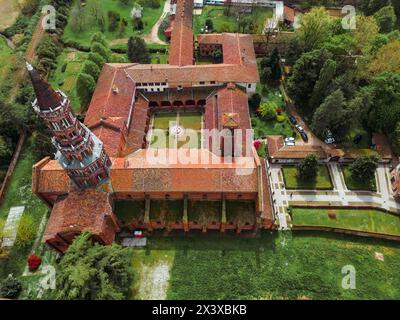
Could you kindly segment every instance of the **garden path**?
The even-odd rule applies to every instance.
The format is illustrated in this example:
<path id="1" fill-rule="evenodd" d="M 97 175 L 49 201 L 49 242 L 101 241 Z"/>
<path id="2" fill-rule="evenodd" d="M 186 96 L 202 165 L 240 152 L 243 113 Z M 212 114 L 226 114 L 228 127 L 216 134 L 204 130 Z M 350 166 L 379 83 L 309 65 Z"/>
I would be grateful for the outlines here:
<path id="1" fill-rule="evenodd" d="M 17 236 L 17 233 L 20 221 L 25 208 L 26 207 L 23 206 L 19 207 L 14 207 L 10 208 L 9 214 L 6 221 L 3 231 L 4 237 L 2 241 L 2 247 L 9 247 L 7 248 L 13 247 L 15 241 Z"/>
<path id="2" fill-rule="evenodd" d="M 162 45 L 166 45 L 167 43 L 161 40 L 158 35 L 158 31 L 160 26 L 164 19 L 167 15 L 171 8 L 170 1 L 166 0 L 164 7 L 163 12 L 158 20 L 152 28 L 151 32 L 147 35 L 144 38 L 145 42 L 148 43 L 158 44 Z"/>
<path id="3" fill-rule="evenodd" d="M 287 192 L 283 180 L 282 173 L 279 167 L 274 166 L 270 168 L 270 172 L 267 165 L 267 172 L 269 172 L 270 180 L 271 192 L 273 201 L 274 211 L 278 217 L 279 223 L 279 230 L 285 230 L 289 229 L 288 225 L 287 216 L 286 214 L 288 205 L 289 205 Z"/>
<path id="4" fill-rule="evenodd" d="M 311 203 L 314 205 L 328 205 L 351 206 L 372 206 L 385 209 L 394 212 L 400 213 L 400 203 L 396 202 L 393 197 L 388 181 L 389 173 L 389 167 L 385 164 L 379 164 L 376 177 L 377 178 L 378 192 L 358 191 L 349 191 L 345 185 L 342 174 L 336 164 L 329 164 L 332 177 L 334 184 L 334 189 L 329 191 L 309 190 L 296 190 L 290 193 L 290 197 L 285 193 L 278 193 L 279 203 L 289 202 L 294 205 L 307 205 Z M 276 164 L 271 165 L 272 174 L 270 178 L 271 187 L 282 184 L 281 173 L 281 166 Z"/>

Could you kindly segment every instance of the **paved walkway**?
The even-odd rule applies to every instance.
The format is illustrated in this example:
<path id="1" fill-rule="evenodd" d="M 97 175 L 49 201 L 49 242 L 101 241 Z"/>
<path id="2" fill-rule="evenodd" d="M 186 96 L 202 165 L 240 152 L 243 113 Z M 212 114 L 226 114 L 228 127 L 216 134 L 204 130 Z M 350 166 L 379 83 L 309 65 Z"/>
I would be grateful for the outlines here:
<path id="1" fill-rule="evenodd" d="M 282 174 L 280 168 L 272 166 L 269 171 L 267 163 L 267 172 L 270 177 L 271 195 L 272 195 L 274 211 L 279 221 L 279 230 L 285 230 L 289 229 L 287 210 L 288 205 L 289 205 L 287 192 L 284 184 Z"/>
<path id="2" fill-rule="evenodd" d="M 10 209 L 8 217 L 3 230 L 4 237 L 2 241 L 2 247 L 6 247 L 8 248 L 13 247 L 14 243 L 16 239 L 19 225 L 22 215 L 26 207 L 22 206 L 20 207 L 13 207 Z"/>

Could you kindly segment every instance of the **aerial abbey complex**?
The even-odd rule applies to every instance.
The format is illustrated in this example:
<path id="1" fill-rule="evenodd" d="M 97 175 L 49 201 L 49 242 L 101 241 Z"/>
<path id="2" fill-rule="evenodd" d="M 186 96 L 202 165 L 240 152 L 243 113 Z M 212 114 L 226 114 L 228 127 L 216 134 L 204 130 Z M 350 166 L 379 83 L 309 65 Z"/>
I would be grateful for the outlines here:
<path id="1" fill-rule="evenodd" d="M 195 40 L 192 30 L 193 0 L 180 0 L 177 5 L 168 64 L 163 65 L 119 64 L 106 64 L 102 71 L 84 122 L 80 123 L 71 111 L 68 98 L 61 92 L 51 88 L 29 64 L 28 67 L 37 98 L 33 104 L 35 110 L 51 130 L 54 144 L 57 149 L 56 159 L 45 158 L 33 167 L 33 191 L 53 210 L 45 232 L 45 242 L 59 252 L 64 252 L 77 234 L 88 230 L 99 243 L 110 244 L 122 228 L 201 230 L 255 230 L 259 228 L 272 228 L 273 218 L 266 168 L 262 165 L 247 133 L 251 128 L 247 96 L 255 91 L 259 78 L 252 36 L 232 33 L 201 35 Z M 153 134 L 154 130 L 167 129 L 168 138 L 186 128 L 198 131 L 198 145 L 194 148 L 192 143 L 182 145 L 158 144 Z M 219 204 L 216 218 L 207 222 L 190 220 L 188 211 L 196 209 L 188 203 L 195 201 L 215 201 Z M 227 201 L 240 201 L 250 213 L 246 221 L 239 222 L 226 220 Z M 231 145 L 242 144 L 243 148 L 238 152 L 234 146 L 226 153 L 226 139 L 217 139 L 203 135 L 205 129 L 231 132 Z M 205 56 L 213 55 L 217 51 L 222 52 L 222 64 L 194 64 L 194 50 Z M 159 211 L 166 215 L 170 214 L 168 203 L 177 203 L 181 215 L 171 219 L 158 219 L 151 215 L 153 203 L 157 205 Z M 128 222 L 118 218 L 115 214 L 120 202 L 138 211 L 137 218 Z M 210 160 L 185 163 L 170 161 L 180 153 L 189 153 L 197 149 L 197 158 Z M 165 111 L 176 114 L 176 126 L 173 133 L 170 127 L 164 128 L 158 124 Z M 163 163 L 155 163 L 149 160 L 148 153 L 150 149 L 155 155 L 162 154 L 167 158 Z M 191 114 L 199 122 L 188 121 L 184 114 Z"/>

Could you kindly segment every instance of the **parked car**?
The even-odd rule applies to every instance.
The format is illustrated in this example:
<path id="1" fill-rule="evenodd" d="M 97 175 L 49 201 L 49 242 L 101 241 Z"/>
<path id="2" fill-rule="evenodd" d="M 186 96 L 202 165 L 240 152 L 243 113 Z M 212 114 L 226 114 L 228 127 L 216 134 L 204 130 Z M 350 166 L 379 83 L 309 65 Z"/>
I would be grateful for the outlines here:
<path id="1" fill-rule="evenodd" d="M 332 137 L 328 137 L 330 138 L 327 138 L 323 141 L 327 144 L 333 144 L 335 141 L 336 140 Z"/>
<path id="2" fill-rule="evenodd" d="M 286 137 L 284 141 L 286 146 L 294 146 L 295 144 L 295 138 L 291 137 L 287 138 Z"/>
<path id="3" fill-rule="evenodd" d="M 308 136 L 304 130 L 299 132 L 301 133 L 300 134 L 304 142 L 308 142 L 309 138 L 308 140 Z"/>
<path id="4" fill-rule="evenodd" d="M 290 121 L 292 125 L 296 125 L 297 124 L 297 120 L 294 116 L 290 115 L 289 116 L 289 121 Z"/>
<path id="5" fill-rule="evenodd" d="M 302 128 L 300 125 L 295 125 L 295 128 L 300 132 L 298 133 L 304 132 L 303 126 Z"/>

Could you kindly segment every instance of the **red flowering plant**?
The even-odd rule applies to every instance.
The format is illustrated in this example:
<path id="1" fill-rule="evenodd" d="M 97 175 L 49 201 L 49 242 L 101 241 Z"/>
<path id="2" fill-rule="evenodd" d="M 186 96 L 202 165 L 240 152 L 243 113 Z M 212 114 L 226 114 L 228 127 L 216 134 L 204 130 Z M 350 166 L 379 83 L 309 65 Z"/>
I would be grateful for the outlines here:
<path id="1" fill-rule="evenodd" d="M 279 115 L 283 113 L 283 109 L 280 107 L 279 106 L 276 110 L 277 114 Z"/>
<path id="2" fill-rule="evenodd" d="M 30 271 L 34 271 L 37 270 L 40 265 L 42 261 L 41 257 L 35 254 L 33 254 L 28 257 L 28 266 Z"/>
<path id="3" fill-rule="evenodd" d="M 257 140 L 253 142 L 255 143 L 253 144 L 256 150 L 258 150 L 261 146 L 262 145 L 261 141 Z"/>

